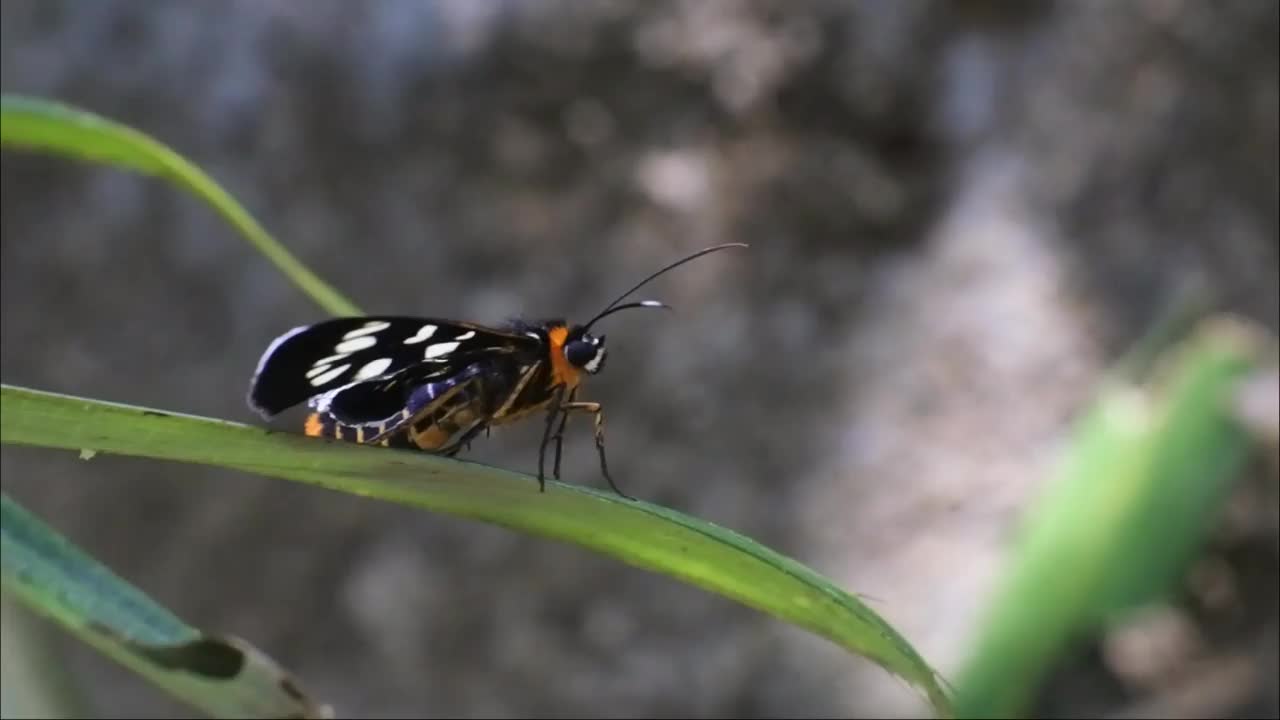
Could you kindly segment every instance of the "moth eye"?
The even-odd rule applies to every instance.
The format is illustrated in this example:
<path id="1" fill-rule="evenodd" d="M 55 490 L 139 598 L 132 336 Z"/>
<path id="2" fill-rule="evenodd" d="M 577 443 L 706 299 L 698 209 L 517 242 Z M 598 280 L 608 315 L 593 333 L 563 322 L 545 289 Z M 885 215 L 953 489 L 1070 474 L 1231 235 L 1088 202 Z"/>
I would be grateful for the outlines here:
<path id="1" fill-rule="evenodd" d="M 576 340 L 566 344 L 564 351 L 567 360 L 576 367 L 584 367 L 594 359 L 598 350 L 597 346 L 586 340 Z"/>

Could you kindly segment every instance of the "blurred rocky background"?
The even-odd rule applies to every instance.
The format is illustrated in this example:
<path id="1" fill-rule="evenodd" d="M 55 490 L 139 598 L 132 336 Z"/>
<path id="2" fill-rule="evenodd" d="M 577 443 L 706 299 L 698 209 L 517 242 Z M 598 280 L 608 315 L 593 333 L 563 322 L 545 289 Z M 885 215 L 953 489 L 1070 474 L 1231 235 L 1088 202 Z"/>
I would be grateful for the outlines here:
<path id="1" fill-rule="evenodd" d="M 674 315 L 619 314 L 609 322 L 610 364 L 589 391 L 606 406 L 611 467 L 627 491 L 739 530 L 814 566 L 870 600 L 945 676 L 957 668 L 1018 521 L 1099 376 L 1189 285 L 1209 289 L 1221 307 L 1278 329 L 1277 2 L 1108 2 L 865 0 L 860 2 L 379 0 L 375 2 L 5 0 L 0 6 L 0 89 L 67 101 L 149 132 L 205 168 L 298 256 L 370 312 L 421 313 L 496 322 L 512 315 L 585 317 L 660 263 L 712 242 L 749 241 L 750 251 L 713 255 L 665 277 L 648 292 L 678 307 Z M 922 716 L 928 709 L 898 680 L 818 639 L 719 598 L 569 547 L 497 529 L 258 477 L 199 467 L 3 447 L 3 489 L 194 624 L 247 637 L 293 670 L 343 717 L 745 717 Z M 41 156 L 5 153 L 2 182 L 2 375 L 4 382 L 250 422 L 246 384 L 262 349 L 279 333 L 323 314 L 202 203 L 159 181 Z M 1272 475 L 1243 483 L 1203 563 L 1221 591 L 1210 604 L 1193 591 L 1137 633 L 1090 642 L 1054 672 L 1036 705 L 1040 717 L 1182 713 L 1255 718 L 1277 715 L 1277 534 Z M 53 632 L 93 715 L 147 717 L 186 712 L 92 651 Z M 475 444 L 467 458 L 532 472 L 538 427 L 499 431 Z M 586 423 L 569 442 L 565 479 L 601 485 Z"/>

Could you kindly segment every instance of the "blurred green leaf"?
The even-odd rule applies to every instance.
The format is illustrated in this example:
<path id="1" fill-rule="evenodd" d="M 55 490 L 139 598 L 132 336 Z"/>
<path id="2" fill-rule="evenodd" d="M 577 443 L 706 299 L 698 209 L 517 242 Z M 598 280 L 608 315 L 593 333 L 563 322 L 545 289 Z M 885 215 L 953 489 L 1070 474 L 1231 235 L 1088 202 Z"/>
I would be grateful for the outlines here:
<path id="1" fill-rule="evenodd" d="M 326 311 L 336 315 L 360 315 L 359 309 L 300 263 L 257 222 L 252 216 L 209 176 L 169 148 L 144 134 L 89 112 L 47 100 L 3 94 L 0 98 L 0 147 L 46 152 L 77 160 L 103 164 L 165 179 L 206 201 L 284 274 Z"/>
<path id="2" fill-rule="evenodd" d="M 0 673 L 0 718 L 73 718 L 86 716 L 86 707 L 82 693 L 58 652 L 59 630 L 5 592 L 0 592 Z"/>
<path id="3" fill-rule="evenodd" d="M 817 573 L 734 532 L 645 502 L 625 500 L 610 492 L 550 481 L 544 494 L 533 477 L 473 463 L 421 453 L 327 441 L 233 423 L 6 386 L 0 411 L 0 442 L 96 452 L 95 463 L 108 453 L 199 463 L 305 483 L 494 524 L 591 549 L 637 567 L 659 572 L 720 594 L 814 632 L 877 663 L 923 690 L 941 716 L 949 714 L 948 701 L 933 671 L 909 644 L 873 611 Z"/>
<path id="4" fill-rule="evenodd" d="M 238 639 L 213 637 L 192 628 L 63 538 L 6 495 L 0 495 L 0 545 L 3 588 L 34 612 L 48 618 L 108 656 L 135 671 L 175 697 L 216 717 L 298 718 L 329 717 L 327 710 L 314 704 L 299 691 L 296 683 L 268 658 Z"/>
<path id="5" fill-rule="evenodd" d="M 1250 434 L 1233 418 L 1237 384 L 1261 365 L 1269 352 L 1259 332 L 1223 317 L 1205 321 L 1191 337 L 1162 358 L 1157 379 L 1144 388 L 1115 380 L 1106 386 L 1095 407 L 1083 418 L 1059 476 L 1052 482 L 1028 519 L 1007 577 L 994 599 L 972 654 L 957 683 L 956 712 L 962 718 L 1022 716 L 1050 664 L 1073 641 L 1121 613 L 1157 599 L 1172 590 L 1198 552 L 1251 448 Z"/>

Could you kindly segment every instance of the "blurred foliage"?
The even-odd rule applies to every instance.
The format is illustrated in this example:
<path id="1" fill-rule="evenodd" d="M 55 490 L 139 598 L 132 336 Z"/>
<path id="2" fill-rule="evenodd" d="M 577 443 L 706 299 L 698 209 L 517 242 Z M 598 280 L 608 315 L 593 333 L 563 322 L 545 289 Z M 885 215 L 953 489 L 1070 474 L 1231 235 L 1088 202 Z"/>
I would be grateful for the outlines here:
<path id="1" fill-rule="evenodd" d="M 1232 319 L 1217 317 L 1205 321 L 1190 338 L 1158 357 L 1156 377 L 1141 386 L 1118 376 L 1104 386 L 1094 407 L 1083 418 L 1058 476 L 1030 514 L 1004 584 L 988 608 L 986 621 L 958 684 L 957 705 L 959 717 L 1024 717 L 1046 671 L 1072 644 L 1126 614 L 1171 594 L 1200 551 L 1252 449 L 1251 431 L 1237 420 L 1234 398 L 1242 382 L 1267 365 L 1274 367 L 1275 350 L 1257 328 Z"/>

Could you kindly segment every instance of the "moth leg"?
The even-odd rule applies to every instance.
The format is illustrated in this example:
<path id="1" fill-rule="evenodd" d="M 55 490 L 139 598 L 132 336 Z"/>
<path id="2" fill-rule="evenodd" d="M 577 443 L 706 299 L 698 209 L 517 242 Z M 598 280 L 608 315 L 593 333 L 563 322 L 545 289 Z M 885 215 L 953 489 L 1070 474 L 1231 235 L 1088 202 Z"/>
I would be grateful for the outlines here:
<path id="1" fill-rule="evenodd" d="M 560 478 L 560 474 L 563 439 L 563 434 L 567 424 L 568 416 L 567 412 L 560 413 L 560 423 L 554 436 L 556 444 L 553 471 L 554 476 L 558 481 Z M 570 404 L 575 401 L 578 389 L 575 387 L 570 393 L 568 399 Z"/>
<path id="2" fill-rule="evenodd" d="M 474 363 L 453 377 L 429 383 L 423 383 L 416 387 L 404 403 L 404 409 L 384 420 L 376 428 L 376 434 L 364 441 L 370 443 L 379 442 L 426 415 L 433 414 L 439 408 L 449 404 L 458 393 L 465 392 L 479 381 L 479 368 Z"/>
<path id="3" fill-rule="evenodd" d="M 471 441 L 491 419 L 477 408 L 483 394 L 484 386 L 481 378 L 475 378 L 460 387 L 464 390 L 446 399 L 452 404 L 436 408 L 431 414 L 423 416 L 412 429 L 412 438 L 418 447 L 432 453 L 452 457 L 464 449 L 470 450 Z"/>
<path id="4" fill-rule="evenodd" d="M 458 439 L 437 451 L 439 454 L 443 454 L 451 457 L 457 455 L 461 450 L 465 449 L 469 451 L 472 440 L 483 430 L 489 429 L 489 418 L 482 416 L 475 419 L 462 432 Z"/>
<path id="5" fill-rule="evenodd" d="M 538 479 L 541 492 L 545 492 L 545 458 L 547 446 L 552 437 L 551 431 L 557 414 L 563 411 L 561 407 L 564 395 L 564 387 L 560 386 L 555 390 L 555 394 L 549 406 L 543 437 L 540 445 L 538 471 Z"/>
<path id="6" fill-rule="evenodd" d="M 570 412 L 585 412 L 594 415 L 595 441 L 600 461 L 602 473 L 612 489 L 621 497 L 631 500 L 635 499 L 621 491 L 610 475 L 607 466 L 604 447 L 604 437 L 603 433 L 604 423 L 602 408 L 599 402 L 568 402 L 560 405 L 560 409 L 566 416 Z"/>
<path id="7" fill-rule="evenodd" d="M 410 396 L 403 410 L 380 423 L 376 428 L 376 433 L 364 441 L 368 443 L 376 443 L 398 431 L 415 419 L 433 411 L 447 402 L 470 385 L 472 381 L 468 379 L 461 380 L 451 379 L 447 381 L 426 384 L 416 389 Z"/>
<path id="8" fill-rule="evenodd" d="M 460 449 L 464 447 L 469 453 L 472 441 L 482 429 L 488 431 L 490 418 L 479 412 L 472 412 L 476 417 L 465 429 L 455 445 L 454 455 Z M 486 389 L 483 377 L 477 377 L 473 382 L 475 390 L 473 404 L 486 396 Z M 450 418 L 466 406 L 460 406 L 448 414 Z M 465 408 L 474 410 L 475 408 Z"/>

